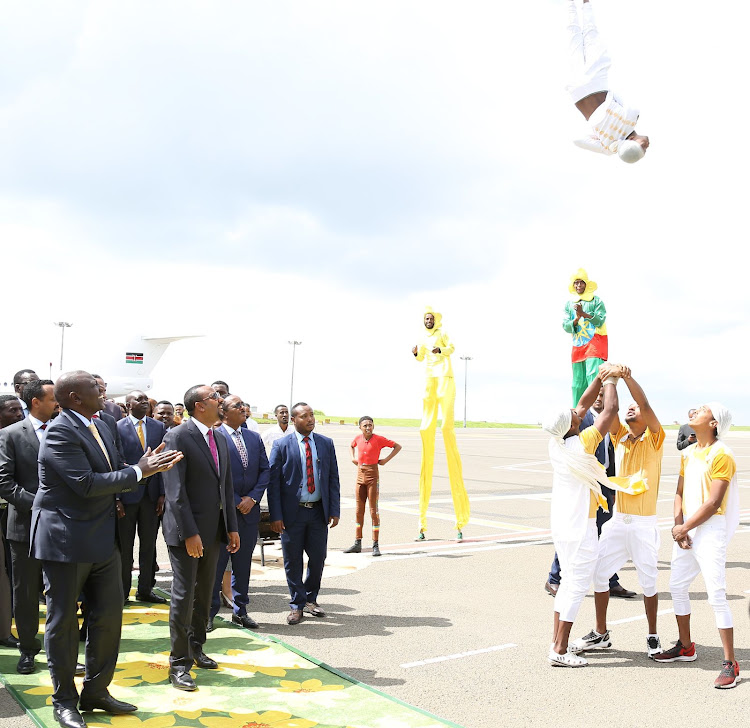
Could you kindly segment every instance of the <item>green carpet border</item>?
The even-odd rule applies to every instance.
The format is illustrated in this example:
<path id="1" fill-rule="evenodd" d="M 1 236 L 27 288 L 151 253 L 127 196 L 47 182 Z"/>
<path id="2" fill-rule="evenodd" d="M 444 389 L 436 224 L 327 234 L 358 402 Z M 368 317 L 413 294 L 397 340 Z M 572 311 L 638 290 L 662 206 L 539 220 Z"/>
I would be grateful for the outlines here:
<path id="1" fill-rule="evenodd" d="M 7 681 L 4 673 L 0 672 L 0 680 L 9 694 L 13 697 L 16 702 L 23 710 L 26 716 L 39 728 L 49 728 L 48 725 L 40 720 L 29 706 L 25 704 L 23 699 L 13 685 Z"/>
<path id="2" fill-rule="evenodd" d="M 274 635 L 258 633 L 235 624 L 221 615 L 216 616 L 233 628 L 249 632 L 260 640 L 279 644 L 289 651 L 347 681 L 401 706 L 415 711 L 450 728 L 465 728 L 458 724 L 439 717 L 427 711 L 381 691 L 367 684 L 362 682 L 290 645 Z M 24 711 L 25 715 L 39 728 L 50 728 L 47 724 L 40 720 L 32 709 L 24 701 L 22 696 L 11 683 L 7 681 L 4 673 L 0 672 L 0 680 L 13 698 Z M 158 586 L 153 589 L 169 600 L 170 595 Z"/>
<path id="3" fill-rule="evenodd" d="M 278 644 L 290 651 L 339 677 L 390 701 L 412 710 L 452 728 L 465 728 L 460 725 L 439 717 L 425 710 L 394 697 L 358 680 L 335 668 L 307 654 L 301 650 L 285 642 L 281 639 L 273 635 L 260 634 L 235 624 L 221 616 L 217 615 L 223 621 L 232 626 L 249 632 L 263 641 L 273 642 Z"/>

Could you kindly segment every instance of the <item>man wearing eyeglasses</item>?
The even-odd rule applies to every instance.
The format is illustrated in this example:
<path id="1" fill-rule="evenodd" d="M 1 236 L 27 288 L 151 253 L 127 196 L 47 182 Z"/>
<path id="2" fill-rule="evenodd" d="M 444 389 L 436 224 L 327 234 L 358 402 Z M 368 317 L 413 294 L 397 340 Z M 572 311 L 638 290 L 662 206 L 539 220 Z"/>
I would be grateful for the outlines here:
<path id="1" fill-rule="evenodd" d="M 184 403 L 190 418 L 186 423 L 167 432 L 165 442 L 168 449 L 176 448 L 184 453 L 184 459 L 164 477 L 165 507 L 162 527 L 173 571 L 172 594 L 169 617 L 171 642 L 170 665 L 170 680 L 174 688 L 193 692 L 197 686 L 189 672 L 194 664 L 203 669 L 216 669 L 219 665 L 203 652 L 219 549 L 223 547 L 231 554 L 236 552 L 240 546 L 231 470 L 226 440 L 215 434 L 214 428 L 223 399 L 210 385 L 195 385 L 185 393 Z"/>

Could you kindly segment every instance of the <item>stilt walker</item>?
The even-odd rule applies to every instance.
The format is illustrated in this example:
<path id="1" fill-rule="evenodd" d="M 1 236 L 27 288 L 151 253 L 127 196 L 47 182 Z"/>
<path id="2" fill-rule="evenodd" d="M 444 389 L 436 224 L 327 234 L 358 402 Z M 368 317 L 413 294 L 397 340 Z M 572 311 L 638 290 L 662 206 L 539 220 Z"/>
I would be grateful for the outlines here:
<path id="1" fill-rule="evenodd" d="M 584 392 L 597 375 L 600 366 L 608 357 L 608 341 L 606 325 L 606 308 L 601 299 L 593 293 L 598 289 L 596 282 L 589 280 L 587 272 L 582 267 L 571 276 L 569 290 L 574 299 L 566 303 L 562 329 L 572 335 L 572 364 L 573 376 L 572 391 L 573 407 L 577 405 Z"/>
<path id="2" fill-rule="evenodd" d="M 450 357 L 456 349 L 442 329 L 442 315 L 428 307 L 423 318 L 424 328 L 422 340 L 411 350 L 417 361 L 426 361 L 426 383 L 423 404 L 423 417 L 420 428 L 422 443 L 422 456 L 420 478 L 420 532 L 417 540 L 424 540 L 427 527 L 426 515 L 431 493 L 438 408 L 442 416 L 442 431 L 446 452 L 450 485 L 456 519 L 457 540 L 462 540 L 462 529 L 469 522 L 470 506 L 462 475 L 462 466 L 454 430 L 455 383 Z"/>

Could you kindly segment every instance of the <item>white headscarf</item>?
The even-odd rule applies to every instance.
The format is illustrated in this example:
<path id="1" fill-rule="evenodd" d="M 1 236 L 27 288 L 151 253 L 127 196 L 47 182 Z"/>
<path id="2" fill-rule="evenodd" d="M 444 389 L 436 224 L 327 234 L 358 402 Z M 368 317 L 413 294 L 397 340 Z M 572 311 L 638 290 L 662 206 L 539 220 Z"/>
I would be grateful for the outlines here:
<path id="1" fill-rule="evenodd" d="M 722 439 L 725 434 L 729 431 L 732 423 L 732 418 L 731 414 L 727 408 L 717 401 L 710 402 L 705 406 L 710 409 L 714 419 L 717 421 L 717 439 Z"/>
<path id="2" fill-rule="evenodd" d="M 608 478 L 604 467 L 597 459 L 593 453 L 581 453 L 575 452 L 565 447 L 563 438 L 571 428 L 572 416 L 571 410 L 565 410 L 543 420 L 543 429 L 552 435 L 549 445 L 550 460 L 554 470 L 561 473 L 569 473 L 595 493 L 600 504 L 604 510 L 608 511 L 607 503 L 601 491 L 601 484 L 631 495 L 639 494 L 648 488 L 647 484 L 639 479 L 635 480 L 623 478 Z"/>

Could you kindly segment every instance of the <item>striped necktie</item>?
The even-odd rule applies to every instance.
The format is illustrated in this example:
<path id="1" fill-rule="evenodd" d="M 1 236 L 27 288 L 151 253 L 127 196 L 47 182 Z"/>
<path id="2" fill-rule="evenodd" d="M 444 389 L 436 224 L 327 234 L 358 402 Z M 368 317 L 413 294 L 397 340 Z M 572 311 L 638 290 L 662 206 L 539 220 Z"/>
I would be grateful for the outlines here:
<path id="1" fill-rule="evenodd" d="M 146 450 L 146 446 L 143 425 L 143 419 L 138 421 L 137 433 L 141 446 L 144 451 Z"/>
<path id="2" fill-rule="evenodd" d="M 109 455 L 104 444 L 99 432 L 95 424 L 91 422 L 88 427 L 94 437 L 99 445 L 106 459 L 111 470 L 112 470 L 112 466 Z"/>

